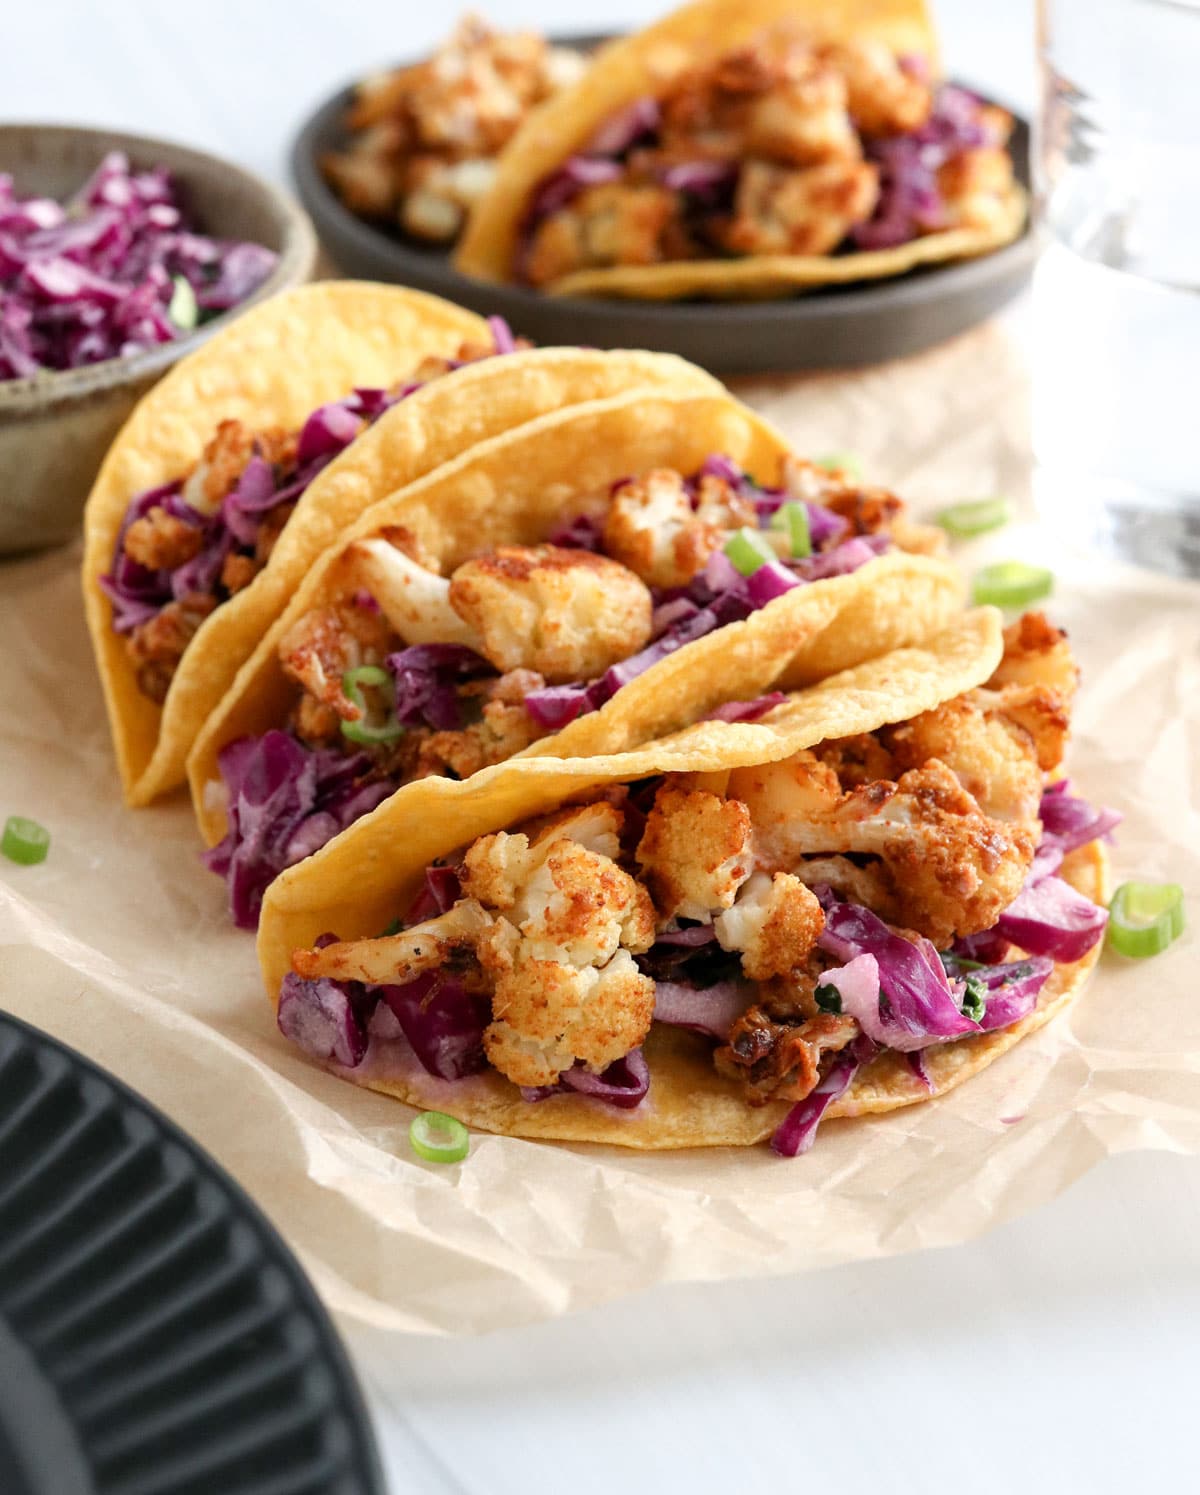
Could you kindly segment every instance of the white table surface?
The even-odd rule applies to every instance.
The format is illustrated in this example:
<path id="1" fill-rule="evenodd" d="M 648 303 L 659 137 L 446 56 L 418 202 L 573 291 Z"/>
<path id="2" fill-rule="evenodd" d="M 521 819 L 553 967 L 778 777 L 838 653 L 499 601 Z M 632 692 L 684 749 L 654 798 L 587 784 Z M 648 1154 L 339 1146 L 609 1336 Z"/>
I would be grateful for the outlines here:
<path id="1" fill-rule="evenodd" d="M 1106 1162 L 1053 1204 L 962 1248 L 851 1266 L 796 1280 L 664 1289 L 568 1320 L 471 1341 L 410 1341 L 401 1355 L 362 1332 L 349 1335 L 395 1493 L 499 1495 L 560 1486 L 574 1495 L 808 1489 L 859 1495 L 957 1488 L 986 1495 L 1197 1487 L 1193 1446 L 1200 1307 L 1200 1162 L 1153 1153 Z M 452 22 L 458 7 L 404 1 L 210 0 L 2 0 L 5 42 L 0 51 L 0 114 L 5 119 L 106 123 L 199 144 L 282 179 L 289 137 L 312 101 L 385 60 L 418 54 Z M 937 0 L 946 53 L 955 72 L 1028 109 L 1033 100 L 1031 6 L 1019 0 Z M 646 0 L 477 0 L 495 20 L 579 32 L 645 19 L 661 7 Z"/>

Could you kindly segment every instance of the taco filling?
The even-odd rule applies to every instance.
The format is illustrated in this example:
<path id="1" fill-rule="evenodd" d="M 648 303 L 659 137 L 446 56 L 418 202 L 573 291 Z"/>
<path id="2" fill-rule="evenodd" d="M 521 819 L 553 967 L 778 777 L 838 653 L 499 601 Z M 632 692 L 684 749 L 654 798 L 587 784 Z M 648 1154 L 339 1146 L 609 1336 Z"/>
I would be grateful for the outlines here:
<path id="1" fill-rule="evenodd" d="M 340 599 L 300 615 L 278 641 L 278 660 L 296 690 L 286 729 L 228 742 L 218 760 L 226 804 L 228 833 L 205 857 L 208 867 L 226 878 L 234 922 L 253 929 L 267 883 L 403 785 L 433 774 L 461 779 L 510 757 L 603 705 L 668 654 L 751 614 L 798 586 L 851 572 L 892 548 L 927 549 L 931 533 L 904 521 L 902 502 L 885 489 L 855 486 L 848 477 L 790 457 L 783 462 L 780 487 L 761 487 L 726 457 L 715 453 L 693 474 L 661 469 L 626 479 L 561 523 L 544 545 L 500 545 L 441 576 L 411 531 L 397 525 L 349 545 L 343 557 Z M 769 703 L 732 708 L 750 714 L 769 710 Z"/>
<path id="2" fill-rule="evenodd" d="M 252 582 L 263 568 L 299 500 L 317 475 L 389 408 L 434 379 L 468 363 L 531 346 L 513 335 L 501 318 L 491 318 L 491 342 L 463 342 L 455 358 L 426 357 L 409 380 L 390 389 L 360 389 L 311 413 L 298 433 L 277 428 L 254 431 L 238 420 L 223 420 L 191 472 L 132 498 L 117 537 L 111 569 L 98 583 L 112 602 L 112 629 L 123 636 L 141 694 L 161 705 L 191 639 L 209 614 Z"/>
<path id="3" fill-rule="evenodd" d="M 581 77 L 586 64 L 580 52 L 551 45 L 533 32 L 497 34 L 475 16 L 467 16 L 433 56 L 418 65 L 390 72 L 360 83 L 344 123 L 352 139 L 343 150 L 323 154 L 320 164 L 323 174 L 353 214 L 396 222 L 406 233 L 427 241 L 442 243 L 455 239 L 467 212 L 492 184 L 495 159 L 533 107 Z"/>
<path id="4" fill-rule="evenodd" d="M 756 42 L 682 74 L 662 97 L 641 97 L 605 121 L 584 148 L 538 184 L 525 210 L 513 276 L 539 288 L 580 272 L 692 260 L 765 256 L 822 256 L 894 247 L 949 228 L 998 229 L 1011 217 L 1012 162 L 1006 148 L 1012 116 L 954 85 L 931 83 L 922 57 L 896 56 L 882 42 L 864 39 L 818 43 L 787 26 L 766 30 Z"/>
<path id="5" fill-rule="evenodd" d="M 772 1145 L 789 1157 L 808 1148 L 824 1113 L 868 1067 L 888 1054 L 903 1056 L 917 1097 L 938 1087 L 929 1075 L 937 1048 L 1008 1027 L 1031 1015 L 1057 963 L 1076 963 L 1100 941 L 1108 915 L 1057 875 L 1065 857 L 1112 829 L 1119 816 L 1093 808 L 1051 777 L 1061 762 L 1077 670 L 1063 634 L 1030 613 L 1006 631 L 1003 661 L 986 684 L 899 724 L 815 746 L 781 762 L 702 774 L 671 774 L 605 789 L 544 818 L 481 837 L 429 871 L 417 900 L 378 938 L 339 943 L 332 934 L 294 953 L 278 997 L 279 1029 L 310 1055 L 351 1072 L 412 1063 L 444 1082 L 496 1071 L 535 1106 L 569 1091 L 617 1107 L 653 1106 L 652 1067 L 641 1050 L 655 1025 L 688 1029 L 709 1042 L 714 1069 L 749 1106 L 790 1103 Z"/>

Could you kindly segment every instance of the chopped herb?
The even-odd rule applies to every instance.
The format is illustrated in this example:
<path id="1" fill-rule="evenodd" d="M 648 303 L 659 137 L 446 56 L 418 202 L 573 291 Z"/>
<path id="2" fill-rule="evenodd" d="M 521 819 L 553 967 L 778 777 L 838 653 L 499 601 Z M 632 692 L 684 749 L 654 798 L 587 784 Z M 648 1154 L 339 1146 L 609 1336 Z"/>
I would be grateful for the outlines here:
<path id="1" fill-rule="evenodd" d="M 842 1011 L 841 994 L 836 986 L 828 983 L 815 987 L 814 998 L 818 1006 L 822 1011 L 839 1015 Z"/>

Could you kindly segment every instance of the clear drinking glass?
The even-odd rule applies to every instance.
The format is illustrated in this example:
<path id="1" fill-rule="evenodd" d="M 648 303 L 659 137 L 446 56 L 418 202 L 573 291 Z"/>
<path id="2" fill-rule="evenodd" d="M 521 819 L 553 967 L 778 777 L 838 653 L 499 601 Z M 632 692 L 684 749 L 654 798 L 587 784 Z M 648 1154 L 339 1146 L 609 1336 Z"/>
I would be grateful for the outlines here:
<path id="1" fill-rule="evenodd" d="M 1137 563 L 1200 576 L 1200 0 L 1038 0 L 1042 97 L 1035 157 L 1036 185 L 1046 247 L 1034 278 L 1034 440 L 1039 505 L 1045 517 L 1080 540 L 1090 535 Z"/>

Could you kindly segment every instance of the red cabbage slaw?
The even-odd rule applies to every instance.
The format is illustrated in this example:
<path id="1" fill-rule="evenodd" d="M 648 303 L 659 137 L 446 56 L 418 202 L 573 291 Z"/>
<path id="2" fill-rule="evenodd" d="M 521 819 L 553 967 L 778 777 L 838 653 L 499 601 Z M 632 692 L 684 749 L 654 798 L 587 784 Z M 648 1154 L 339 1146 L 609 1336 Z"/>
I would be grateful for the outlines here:
<path id="1" fill-rule="evenodd" d="M 880 194 L 871 218 L 856 226 L 836 253 L 894 247 L 946 226 L 945 208 L 937 182 L 937 170 L 961 152 L 991 143 L 980 97 L 956 85 L 942 84 L 934 90 L 930 117 L 914 131 L 864 140 L 864 156 L 880 168 Z M 587 188 L 622 180 L 631 151 L 657 146 L 661 112 L 658 100 L 645 96 L 624 107 L 602 124 L 584 148 L 570 157 L 534 189 L 520 229 L 515 264 L 516 277 L 523 280 L 530 246 L 541 222 L 566 207 Z M 665 166 L 659 173 L 660 184 L 685 196 L 689 216 L 702 238 L 705 217 L 729 214 L 742 168 L 738 163 L 699 159 Z M 712 245 L 712 255 L 727 253 Z"/>
<path id="2" fill-rule="evenodd" d="M 775 1153 L 791 1158 L 810 1150 L 825 1112 L 849 1088 L 860 1068 L 887 1047 L 905 1054 L 916 1080 L 931 1094 L 934 1088 L 922 1052 L 935 1044 L 1007 1027 L 1030 1014 L 1059 957 L 1040 955 L 982 965 L 953 952 L 938 953 L 927 940 L 904 940 L 866 907 L 838 900 L 829 888 L 818 888 L 827 923 L 818 945 L 844 963 L 824 973 L 817 986 L 840 997 L 841 1010 L 855 1017 L 863 1031 L 837 1056 L 813 1091 L 791 1108 L 770 1142 Z M 424 1070 L 438 1079 L 455 1079 L 487 1069 L 481 1036 L 489 1020 L 486 999 L 467 993 L 451 975 L 426 975 L 404 987 L 365 988 L 355 982 L 307 981 L 289 973 L 281 990 L 279 1025 L 284 1034 L 313 1057 L 354 1069 L 366 1058 L 372 1033 L 371 1006 L 383 999 Z M 733 1024 L 753 999 L 753 984 L 741 978 L 737 957 L 721 950 L 712 924 L 691 924 L 663 934 L 637 964 L 656 981 L 655 1020 L 726 1042 Z M 650 1091 L 649 1069 L 640 1046 L 596 1076 L 578 1063 L 551 1085 L 520 1089 L 527 1103 L 539 1103 L 556 1094 L 577 1093 L 622 1109 L 636 1109 Z M 456 869 L 433 864 L 404 922 L 406 927 L 450 908 L 462 892 Z M 1079 800 L 1064 813 L 1078 823 L 1113 826 L 1113 814 Z M 1046 792 L 1051 800 L 1068 792 L 1057 784 Z M 1104 930 L 1104 909 L 1100 914 L 1093 945 Z M 1037 883 L 1058 880 L 1043 871 Z"/>
<path id="3" fill-rule="evenodd" d="M 245 301 L 272 273 L 278 256 L 257 243 L 220 240 L 205 236 L 189 221 L 172 176 L 164 166 L 135 172 L 123 152 L 111 152 L 76 196 L 65 204 L 44 197 L 19 198 L 11 176 L 0 173 L 0 381 L 77 368 L 130 354 L 183 337 L 201 323 Z"/>
<path id="4" fill-rule="evenodd" d="M 358 387 L 343 399 L 322 405 L 311 413 L 300 430 L 294 462 L 281 468 L 255 455 L 213 515 L 204 515 L 183 498 L 183 479 L 138 494 L 129 504 L 115 544 L 112 568 L 98 583 L 113 603 L 112 626 L 117 633 L 128 633 L 151 619 L 169 603 L 195 592 L 212 593 L 217 587 L 226 560 L 231 554 L 254 556 L 261 526 L 278 507 L 298 501 L 316 477 L 383 413 L 422 387 L 423 381 L 411 381 L 394 390 Z M 150 570 L 125 554 L 125 538 L 132 523 L 158 507 L 202 531 L 203 544 L 195 556 L 172 570 Z M 516 351 L 517 344 L 506 322 L 500 317 L 488 318 L 495 356 Z M 448 373 L 464 365 L 459 359 L 446 360 Z"/>

